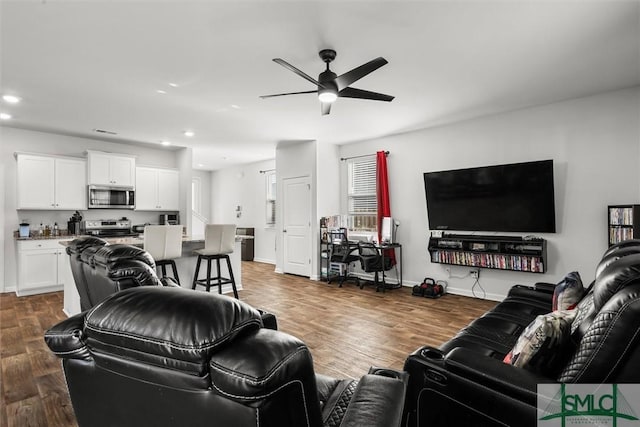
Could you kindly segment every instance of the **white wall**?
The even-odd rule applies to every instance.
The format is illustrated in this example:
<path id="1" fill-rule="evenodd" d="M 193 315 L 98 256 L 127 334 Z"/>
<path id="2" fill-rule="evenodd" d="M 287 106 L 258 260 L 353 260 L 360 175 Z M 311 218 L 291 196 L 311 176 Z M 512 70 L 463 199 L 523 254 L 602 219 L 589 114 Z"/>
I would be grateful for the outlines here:
<path id="1" fill-rule="evenodd" d="M 470 295 L 473 279 L 447 279 L 444 265 L 430 263 L 426 247 L 429 233 L 422 172 L 547 159 L 554 159 L 557 234 L 539 234 L 548 240 L 548 269 L 546 274 L 520 273 L 485 269 L 481 271 L 480 282 L 490 299 L 501 299 L 514 283 L 530 284 L 537 281 L 557 282 L 569 271 L 578 270 L 587 285 L 593 278 L 596 264 L 607 245 L 606 208 L 608 204 L 639 203 L 640 195 L 639 163 L 640 149 L 640 89 L 636 88 L 516 111 L 369 141 L 341 146 L 341 157 L 373 153 L 379 150 L 389 150 L 388 162 L 392 216 L 399 220 L 398 239 L 404 250 L 404 284 L 417 284 L 425 277 L 448 280 L 451 292 Z M 453 275 L 464 275 L 469 268 L 453 266 Z"/>
<path id="2" fill-rule="evenodd" d="M 201 205 L 199 214 L 203 216 L 209 221 L 212 217 L 212 195 L 211 191 L 212 173 L 211 171 L 193 170 L 192 175 L 193 179 L 197 178 L 200 182 L 201 188 Z"/>
<path id="3" fill-rule="evenodd" d="M 334 215 L 340 213 L 340 165 L 339 158 L 340 148 L 336 145 L 317 142 L 317 210 L 318 218 Z"/>
<path id="4" fill-rule="evenodd" d="M 13 152 L 27 152 L 69 156 L 86 158 L 85 150 L 93 150 L 136 155 L 136 164 L 173 168 L 179 167 L 176 158 L 176 152 L 163 149 L 155 149 L 132 145 L 115 143 L 5 127 L 0 127 L 0 187 L 0 195 L 3 195 L 0 210 L 4 215 L 0 237 L 4 236 L 0 256 L 4 261 L 4 286 L 0 286 L 0 292 L 14 289 L 16 282 L 16 270 L 15 245 L 13 234 L 22 219 L 28 219 L 31 224 L 58 222 L 64 228 L 73 211 L 17 211 L 16 182 L 16 162 Z M 126 210 L 106 210 L 100 209 L 81 212 L 85 218 L 98 219 L 106 217 L 110 218 L 126 216 L 135 224 L 148 222 L 156 224 L 159 220 L 159 213 L 141 212 Z M 191 168 L 191 159 L 187 167 Z"/>
<path id="5" fill-rule="evenodd" d="M 269 160 L 211 172 L 211 222 L 220 223 L 233 223 L 240 227 L 255 227 L 254 252 L 254 261 L 276 264 L 275 241 L 276 231 L 275 227 L 266 225 L 266 191 L 265 174 L 259 172 L 275 168 L 275 160 Z M 241 206 L 241 215 L 237 218 L 236 207 Z"/>

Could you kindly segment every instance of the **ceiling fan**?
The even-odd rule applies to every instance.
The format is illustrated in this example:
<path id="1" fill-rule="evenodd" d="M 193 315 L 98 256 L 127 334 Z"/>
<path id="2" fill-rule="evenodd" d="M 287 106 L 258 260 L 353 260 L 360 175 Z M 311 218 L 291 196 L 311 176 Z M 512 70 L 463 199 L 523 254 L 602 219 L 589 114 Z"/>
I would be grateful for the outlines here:
<path id="1" fill-rule="evenodd" d="M 379 68 L 388 63 L 382 56 L 372 60 L 343 74 L 338 76 L 329 69 L 329 63 L 335 59 L 336 55 L 336 51 L 331 49 L 324 49 L 319 52 L 320 57 L 326 64 L 326 70 L 320 73 L 317 80 L 280 58 L 278 58 L 272 60 L 314 84 L 317 85 L 317 90 L 276 94 L 260 96 L 260 98 L 266 98 L 298 94 L 317 93 L 319 101 L 321 102 L 321 111 L 323 115 L 329 114 L 333 102 L 339 97 L 352 98 L 356 98 L 389 102 L 393 100 L 393 96 L 350 87 L 351 84 Z"/>

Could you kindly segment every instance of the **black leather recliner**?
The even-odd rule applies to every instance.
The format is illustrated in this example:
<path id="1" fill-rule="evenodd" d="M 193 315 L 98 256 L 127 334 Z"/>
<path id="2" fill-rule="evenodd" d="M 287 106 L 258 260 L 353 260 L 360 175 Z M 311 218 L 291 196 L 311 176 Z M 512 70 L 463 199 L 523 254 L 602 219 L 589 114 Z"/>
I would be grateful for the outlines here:
<path id="1" fill-rule="evenodd" d="M 640 383 L 640 372 L 637 368 L 640 360 L 640 241 L 628 241 L 607 250 L 597 268 L 595 279 L 576 308 L 577 314 L 572 326 L 571 342 L 564 354 L 558 354 L 564 361 L 556 372 L 532 371 L 503 363 L 502 359 L 513 347 L 521 332 L 537 315 L 551 312 L 553 287 L 546 284 L 538 284 L 531 288 L 520 286 L 512 288 L 508 297 L 493 309 L 460 331 L 455 337 L 438 348 L 424 347 L 417 350 L 406 359 L 405 368 L 410 377 L 405 414 L 406 426 L 439 426 L 462 425 L 487 426 L 536 426 L 537 384 L 558 383 Z"/>
<path id="2" fill-rule="evenodd" d="M 246 303 L 224 296 L 179 288 L 159 287 L 137 287 L 115 293 L 90 310 L 70 318 L 52 327 L 44 336 L 49 348 L 61 358 L 70 395 L 79 426 L 99 427 L 104 426 L 208 426 L 260 426 L 295 427 L 346 426 L 391 427 L 400 425 L 406 385 L 406 373 L 374 368 L 359 380 L 339 380 L 315 374 L 311 355 L 306 345 L 297 338 L 275 330 L 264 328 L 260 313 Z"/>
<path id="3" fill-rule="evenodd" d="M 80 298 L 81 310 L 86 310 L 96 305 L 110 295 L 121 290 L 139 286 L 178 286 L 171 278 L 158 278 L 155 272 L 155 262 L 148 252 L 135 246 L 123 244 L 108 244 L 105 240 L 91 236 L 83 236 L 70 242 L 66 250 L 69 255 L 72 273 Z"/>
<path id="4" fill-rule="evenodd" d="M 85 236 L 74 239 L 66 248 L 66 252 L 70 258 L 70 265 L 73 277 L 80 299 L 81 310 L 84 311 L 94 306 L 99 301 L 95 301 L 90 294 L 89 287 L 86 278 L 85 269 L 91 268 L 88 265 L 93 254 L 103 246 L 108 245 L 107 241 L 97 237 L 89 236 Z M 82 253 L 88 250 L 85 260 L 82 259 Z"/>

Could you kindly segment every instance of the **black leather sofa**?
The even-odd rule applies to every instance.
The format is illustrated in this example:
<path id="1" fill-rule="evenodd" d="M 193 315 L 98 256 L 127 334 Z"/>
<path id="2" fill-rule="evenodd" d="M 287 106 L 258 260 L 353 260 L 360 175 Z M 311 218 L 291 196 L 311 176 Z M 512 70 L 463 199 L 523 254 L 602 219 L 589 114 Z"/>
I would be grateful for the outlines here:
<path id="1" fill-rule="evenodd" d="M 503 362 L 503 358 L 513 347 L 521 333 L 536 316 L 551 312 L 554 285 L 540 283 L 532 287 L 514 286 L 505 300 L 463 329 L 453 338 L 438 348 L 426 347 L 419 348 L 406 359 L 404 368 L 410 377 L 403 424 L 410 427 L 471 425 L 476 426 L 536 426 L 537 388 L 539 384 L 558 383 L 640 383 L 640 240 L 631 240 L 612 247 L 606 251 L 596 270 L 596 276 L 575 309 L 577 313 L 572 325 L 569 343 L 557 352 L 557 359 L 563 362 L 554 370 L 546 373 L 544 369 L 524 369 Z"/>
<path id="2" fill-rule="evenodd" d="M 155 426 L 253 426 L 295 427 L 346 426 L 391 427 L 401 425 L 406 385 L 406 373 L 375 368 L 358 380 L 337 379 L 315 374 L 310 350 L 298 339 L 285 333 L 264 327 L 260 312 L 243 302 L 225 296 L 173 287 L 143 286 L 123 290 L 113 294 L 91 309 L 55 325 L 44 335 L 47 345 L 62 361 L 68 389 L 79 426 Z"/>

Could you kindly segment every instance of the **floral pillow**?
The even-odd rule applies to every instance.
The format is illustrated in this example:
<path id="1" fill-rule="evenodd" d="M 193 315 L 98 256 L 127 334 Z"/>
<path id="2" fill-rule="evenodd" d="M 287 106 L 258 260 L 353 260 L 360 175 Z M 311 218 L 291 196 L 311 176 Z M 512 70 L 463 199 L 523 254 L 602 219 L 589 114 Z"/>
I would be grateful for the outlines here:
<path id="1" fill-rule="evenodd" d="M 576 315 L 576 310 L 561 310 L 536 317 L 521 334 L 513 348 L 505 357 L 503 361 L 514 366 L 523 368 L 549 375 L 554 375 L 558 370 L 569 353 L 568 348 L 570 344 L 571 324 Z"/>
<path id="2" fill-rule="evenodd" d="M 552 305 L 552 311 L 563 310 L 570 310 L 574 308 L 582 298 L 584 294 L 584 287 L 578 272 L 571 272 L 566 275 L 563 280 L 556 285 L 553 296 Z"/>

